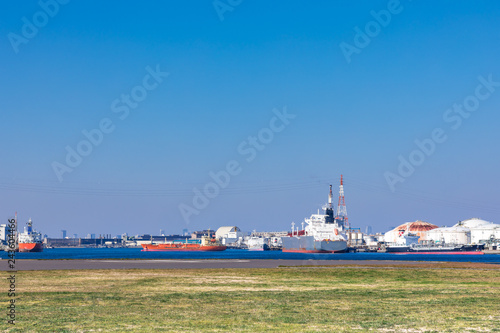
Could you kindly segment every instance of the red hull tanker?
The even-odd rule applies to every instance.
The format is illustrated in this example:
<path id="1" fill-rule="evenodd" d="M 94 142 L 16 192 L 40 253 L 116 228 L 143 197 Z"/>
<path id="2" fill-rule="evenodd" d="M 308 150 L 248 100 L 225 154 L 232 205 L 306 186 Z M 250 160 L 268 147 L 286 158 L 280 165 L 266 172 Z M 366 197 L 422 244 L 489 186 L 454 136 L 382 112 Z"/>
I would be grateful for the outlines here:
<path id="1" fill-rule="evenodd" d="M 41 233 L 34 230 L 32 225 L 32 221 L 30 217 L 26 227 L 24 228 L 24 232 L 18 234 L 18 252 L 42 252 L 44 247 L 43 246 Z M 16 222 L 17 220 L 17 212 L 16 214 Z"/>
<path id="2" fill-rule="evenodd" d="M 18 244 L 19 248 L 19 252 L 42 252 L 43 250 L 43 244 L 41 243 L 20 243 Z"/>
<path id="3" fill-rule="evenodd" d="M 221 244 L 217 240 L 206 237 L 202 237 L 201 243 L 188 243 L 186 240 L 186 243 L 174 243 L 148 244 L 142 244 L 143 250 L 141 251 L 222 251 L 226 250 L 226 246 Z"/>

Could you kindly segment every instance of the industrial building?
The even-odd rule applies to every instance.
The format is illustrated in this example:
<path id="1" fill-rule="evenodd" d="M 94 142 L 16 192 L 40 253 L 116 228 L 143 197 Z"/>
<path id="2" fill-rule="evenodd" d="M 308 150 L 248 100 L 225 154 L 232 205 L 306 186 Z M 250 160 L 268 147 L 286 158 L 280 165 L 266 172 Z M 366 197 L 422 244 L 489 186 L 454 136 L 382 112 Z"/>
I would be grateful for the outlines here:
<path id="1" fill-rule="evenodd" d="M 500 245 L 500 225 L 477 218 L 473 218 L 467 220 L 458 222 L 454 227 L 462 227 L 470 230 L 471 244 L 483 244 Z"/>
<path id="2" fill-rule="evenodd" d="M 0 245 L 2 244 L 6 244 L 8 241 L 8 236 L 11 232 L 11 228 L 7 225 L 5 224 L 1 224 L 0 227 Z"/>
<path id="3" fill-rule="evenodd" d="M 439 228 L 435 225 L 423 221 L 407 222 L 384 234 L 384 242 L 389 243 L 396 243 L 399 238 L 404 235 L 413 234 L 419 236 L 418 243 L 441 243 L 461 245 L 472 244 L 485 244 L 493 246 L 500 246 L 500 225 L 477 218 L 473 218 L 467 220 L 461 221 L 451 227 L 443 227 Z"/>
<path id="4" fill-rule="evenodd" d="M 207 236 L 211 238 L 215 237 L 215 233 L 214 230 L 207 229 L 209 230 L 196 231 L 192 232 L 191 235 L 191 239 L 200 239 L 205 236 Z"/>
<path id="5" fill-rule="evenodd" d="M 236 226 L 223 226 L 218 229 L 215 234 L 215 238 L 221 241 L 222 244 L 226 245 L 235 243 L 242 242 L 242 241 L 244 237 L 244 233 Z"/>

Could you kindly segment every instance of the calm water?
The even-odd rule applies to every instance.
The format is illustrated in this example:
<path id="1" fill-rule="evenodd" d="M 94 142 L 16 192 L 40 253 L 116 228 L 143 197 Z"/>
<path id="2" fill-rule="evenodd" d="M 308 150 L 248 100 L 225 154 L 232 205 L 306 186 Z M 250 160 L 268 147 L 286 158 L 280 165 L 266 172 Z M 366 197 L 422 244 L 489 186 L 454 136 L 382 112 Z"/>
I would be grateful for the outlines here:
<path id="1" fill-rule="evenodd" d="M 56 248 L 54 249 L 46 249 L 40 253 L 16 253 L 16 259 L 281 259 L 304 260 L 311 259 L 334 260 L 392 260 L 415 261 L 437 261 L 460 262 L 467 262 L 500 263 L 500 255 L 440 255 L 436 254 L 430 255 L 408 254 L 364 253 L 324 254 L 311 254 L 283 253 L 280 251 L 263 251 L 259 252 L 243 250 L 229 250 L 218 252 L 143 252 L 139 249 L 117 248 Z M 0 258 L 4 259 L 7 258 L 7 252 L 0 252 Z"/>

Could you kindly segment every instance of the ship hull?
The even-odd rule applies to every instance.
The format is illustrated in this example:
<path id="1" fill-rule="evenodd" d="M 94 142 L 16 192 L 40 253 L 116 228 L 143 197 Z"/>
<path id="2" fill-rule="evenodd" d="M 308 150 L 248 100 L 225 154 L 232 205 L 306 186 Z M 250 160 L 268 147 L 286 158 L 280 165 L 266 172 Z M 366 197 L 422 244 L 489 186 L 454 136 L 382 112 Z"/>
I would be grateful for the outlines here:
<path id="1" fill-rule="evenodd" d="M 473 255 L 481 255 L 485 253 L 482 252 L 483 246 L 481 245 L 462 245 L 464 246 L 446 247 L 422 247 L 424 246 L 417 247 L 405 246 L 387 247 L 386 250 L 387 253 L 407 254 L 450 254 Z"/>
<path id="2" fill-rule="evenodd" d="M 433 254 L 462 255 L 484 255 L 485 253 L 481 251 L 429 251 L 425 252 L 421 251 L 417 251 L 415 252 L 394 252 L 397 254 Z"/>
<path id="3" fill-rule="evenodd" d="M 20 243 L 18 244 L 19 248 L 19 252 L 42 252 L 43 250 L 43 244 L 41 243 Z"/>
<path id="4" fill-rule="evenodd" d="M 315 240 L 313 236 L 300 236 L 298 237 L 283 237 L 282 240 L 283 245 L 282 252 L 303 253 L 332 253 L 345 252 L 347 249 L 347 242 L 342 240 Z"/>
<path id="5" fill-rule="evenodd" d="M 221 245 L 216 245 L 204 246 L 197 244 L 159 244 L 155 245 L 149 244 L 142 244 L 143 250 L 141 251 L 224 251 L 228 247 Z"/>
<path id="6" fill-rule="evenodd" d="M 248 251 L 268 251 L 269 249 L 268 245 L 267 244 L 263 244 L 263 245 L 254 246 L 250 246 L 248 247 Z"/>

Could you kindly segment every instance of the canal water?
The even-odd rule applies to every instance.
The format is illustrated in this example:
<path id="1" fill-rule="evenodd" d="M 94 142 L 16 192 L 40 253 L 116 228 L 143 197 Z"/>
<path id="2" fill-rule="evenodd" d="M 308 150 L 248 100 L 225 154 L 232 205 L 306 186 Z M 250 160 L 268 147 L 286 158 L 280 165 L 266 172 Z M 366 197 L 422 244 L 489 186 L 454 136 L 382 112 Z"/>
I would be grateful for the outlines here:
<path id="1" fill-rule="evenodd" d="M 372 253 L 346 253 L 328 254 L 284 253 L 280 251 L 254 251 L 231 249 L 218 252 L 144 252 L 137 248 L 55 248 L 53 249 L 44 249 L 44 251 L 39 253 L 16 253 L 16 259 L 277 259 L 306 260 L 310 259 L 321 260 L 386 260 L 419 261 L 462 262 L 491 263 L 500 264 L 500 255 L 495 254 L 475 255 L 412 254 Z M 7 252 L 1 251 L 0 258 L 7 259 Z"/>

